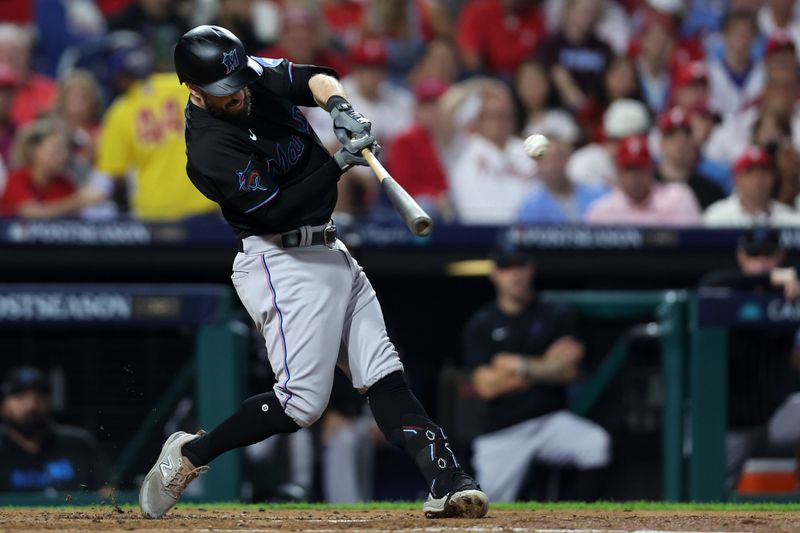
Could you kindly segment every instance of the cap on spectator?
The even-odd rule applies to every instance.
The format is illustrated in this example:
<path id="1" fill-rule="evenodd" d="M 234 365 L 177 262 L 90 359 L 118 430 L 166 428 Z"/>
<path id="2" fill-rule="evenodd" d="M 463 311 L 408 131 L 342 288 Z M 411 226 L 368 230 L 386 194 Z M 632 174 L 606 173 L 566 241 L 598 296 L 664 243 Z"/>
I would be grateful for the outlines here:
<path id="1" fill-rule="evenodd" d="M 618 168 L 635 168 L 648 167 L 652 164 L 647 144 L 647 138 L 643 135 L 635 135 L 623 138 L 618 147 L 616 159 Z"/>
<path id="2" fill-rule="evenodd" d="M 429 102 L 437 100 L 448 88 L 446 84 L 437 78 L 431 77 L 427 78 L 424 78 L 414 85 L 413 92 L 418 102 Z"/>
<path id="3" fill-rule="evenodd" d="M 777 52 L 784 51 L 790 51 L 795 54 L 796 48 L 794 42 L 790 35 L 786 32 L 782 31 L 776 31 L 771 35 L 767 41 L 765 49 L 765 53 L 767 57 Z"/>
<path id="4" fill-rule="evenodd" d="M 612 139 L 619 139 L 633 135 L 643 134 L 648 128 L 650 121 L 648 111 L 645 105 L 641 102 L 631 99 L 621 99 L 613 102 L 606 111 L 603 118 L 603 128 L 605 136 Z"/>
<path id="5" fill-rule="evenodd" d="M 662 114 L 659 119 L 658 124 L 660 131 L 665 135 L 672 132 L 677 129 L 682 128 L 689 130 L 691 129 L 689 115 L 684 109 L 677 107 L 673 107 L 673 108 Z"/>
<path id="6" fill-rule="evenodd" d="M 733 167 L 733 171 L 735 174 L 755 168 L 771 168 L 771 159 L 766 150 L 756 146 L 752 146 L 745 151 L 735 162 Z"/>
<path id="7" fill-rule="evenodd" d="M 0 88 L 4 88 L 15 87 L 17 83 L 17 77 L 16 73 L 13 68 L 5 64 L 0 64 Z"/>
<path id="8" fill-rule="evenodd" d="M 685 7 L 683 0 L 647 0 L 647 4 L 653 9 L 665 13 L 672 15 L 679 15 L 683 14 Z"/>
<path id="9" fill-rule="evenodd" d="M 673 82 L 675 88 L 680 88 L 692 84 L 708 84 L 708 71 L 706 65 L 700 61 L 693 61 L 680 66 L 674 75 Z"/>
<path id="10" fill-rule="evenodd" d="M 740 237 L 738 244 L 740 249 L 750 256 L 768 255 L 772 255 L 781 250 L 780 237 L 776 229 L 765 226 L 756 226 L 746 230 Z"/>
<path id="11" fill-rule="evenodd" d="M 358 43 L 352 48 L 350 56 L 353 62 L 361 65 L 374 66 L 385 66 L 387 61 L 387 50 L 385 40 L 378 38 L 369 38 Z"/>
<path id="12" fill-rule="evenodd" d="M 19 367 L 10 371 L 0 389 L 3 397 L 11 395 L 17 394 L 31 390 L 36 390 L 48 396 L 50 392 L 50 383 L 46 376 L 39 370 L 33 367 Z"/>

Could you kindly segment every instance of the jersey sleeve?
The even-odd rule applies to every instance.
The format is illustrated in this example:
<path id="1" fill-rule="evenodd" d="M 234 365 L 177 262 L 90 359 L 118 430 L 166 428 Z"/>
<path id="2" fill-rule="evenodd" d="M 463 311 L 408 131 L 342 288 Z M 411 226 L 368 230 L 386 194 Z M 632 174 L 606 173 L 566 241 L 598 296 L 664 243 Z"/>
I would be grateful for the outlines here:
<path id="1" fill-rule="evenodd" d="M 98 141 L 96 167 L 99 171 L 111 176 L 122 176 L 132 164 L 132 148 L 135 140 L 131 138 L 131 131 L 130 122 L 134 118 L 127 116 L 124 106 L 117 103 L 111 107 L 105 116 Z"/>
<path id="2" fill-rule="evenodd" d="M 295 64 L 286 59 L 278 59 L 253 57 L 265 70 L 259 82 L 271 92 L 289 99 L 293 104 L 298 106 L 313 107 L 317 106 L 308 83 L 311 77 L 316 74 L 326 74 L 338 78 L 338 74 L 334 69 L 320 66 Z"/>

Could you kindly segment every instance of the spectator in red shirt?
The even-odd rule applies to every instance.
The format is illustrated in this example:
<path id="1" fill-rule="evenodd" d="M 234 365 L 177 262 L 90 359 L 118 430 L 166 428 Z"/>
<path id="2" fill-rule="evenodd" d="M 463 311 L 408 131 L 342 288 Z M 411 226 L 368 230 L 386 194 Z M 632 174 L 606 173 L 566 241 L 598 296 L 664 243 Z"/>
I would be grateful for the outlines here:
<path id="1" fill-rule="evenodd" d="M 35 119 L 49 111 L 55 99 L 56 93 L 56 86 L 53 80 L 45 76 L 30 71 L 30 56 L 32 43 L 30 34 L 20 26 L 5 23 L 0 25 L 0 65 L 5 65 L 11 68 L 16 76 L 18 81 L 12 109 L 12 119 L 18 126 Z"/>
<path id="2" fill-rule="evenodd" d="M 447 179 L 440 156 L 439 144 L 441 140 L 438 132 L 441 122 L 437 107 L 438 98 L 445 92 L 447 86 L 435 78 L 431 78 L 420 81 L 414 88 L 416 100 L 415 119 L 413 124 L 396 138 L 388 162 L 388 169 L 393 176 L 407 191 L 411 196 L 440 214 L 447 217 L 451 211 L 447 195 Z"/>
<path id="3" fill-rule="evenodd" d="M 356 0 L 322 0 L 321 5 L 322 15 L 327 25 L 331 30 L 337 43 L 342 49 L 346 49 L 356 44 L 361 39 L 359 28 L 365 8 L 365 2 Z"/>
<path id="4" fill-rule="evenodd" d="M 92 200 L 87 192 L 78 191 L 68 175 L 64 171 L 69 155 L 67 135 L 48 120 L 42 120 L 30 124 L 20 130 L 15 147 L 14 160 L 21 165 L 10 173 L 5 191 L 0 201 L 0 214 L 7 216 L 18 216 L 28 218 L 51 218 L 75 215 Z"/>
<path id="5" fill-rule="evenodd" d="M 544 22 L 545 16 L 535 0 L 471 0 L 462 10 L 458 19 L 457 40 L 466 69 L 470 71 L 481 71 L 510 78 L 524 60 L 531 56 L 545 31 Z"/>

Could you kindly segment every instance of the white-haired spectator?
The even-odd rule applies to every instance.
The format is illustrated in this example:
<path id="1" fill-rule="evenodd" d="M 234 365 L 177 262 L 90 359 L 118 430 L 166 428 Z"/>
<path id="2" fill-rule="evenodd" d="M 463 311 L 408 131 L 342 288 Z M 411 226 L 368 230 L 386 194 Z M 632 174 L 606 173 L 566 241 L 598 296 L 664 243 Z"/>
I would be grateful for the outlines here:
<path id="1" fill-rule="evenodd" d="M 567 163 L 567 175 L 573 183 L 580 184 L 611 186 L 616 182 L 616 168 L 614 162 L 615 153 L 619 139 L 630 136 L 644 134 L 650 125 L 650 118 L 646 106 L 641 102 L 630 99 L 621 99 L 611 103 L 603 117 L 603 127 L 604 141 L 590 144 L 574 152 Z"/>
<path id="2" fill-rule="evenodd" d="M 618 181 L 615 189 L 594 202 L 589 208 L 585 218 L 587 223 L 595 225 L 668 226 L 683 226 L 700 225 L 702 221 L 701 210 L 691 190 L 686 184 L 678 182 L 660 183 L 655 178 L 645 136 L 638 135 L 624 138 L 619 144 L 616 156 L 616 165 L 618 169 Z"/>
<path id="3" fill-rule="evenodd" d="M 775 174 L 770 156 L 761 148 L 753 146 L 747 149 L 737 160 L 734 166 L 734 192 L 731 196 L 708 207 L 704 215 L 705 225 L 713 227 L 748 227 L 758 225 L 795 225 L 800 223 L 800 215 L 794 209 L 773 200 L 771 196 L 775 182 Z"/>
<path id="4" fill-rule="evenodd" d="M 759 35 L 757 26 L 752 14 L 747 11 L 729 11 L 723 19 L 722 33 L 725 44 L 724 57 L 710 59 L 708 63 L 710 94 L 709 104 L 712 110 L 723 114 L 739 112 L 751 100 L 759 95 L 763 88 L 765 76 L 763 64 L 752 61 L 751 48 Z"/>
<path id="5" fill-rule="evenodd" d="M 443 97 L 443 107 L 454 109 L 456 131 L 446 153 L 447 173 L 451 198 L 458 220 L 466 224 L 504 225 L 515 221 L 522 200 L 535 184 L 535 164 L 525 152 L 522 140 L 516 134 L 516 118 L 513 100 L 510 92 L 504 84 L 496 80 L 473 78 L 452 87 Z"/>
<path id="6" fill-rule="evenodd" d="M 12 119 L 18 125 L 22 125 L 35 119 L 49 111 L 55 99 L 57 90 L 53 80 L 31 70 L 31 60 L 32 38 L 29 32 L 20 26 L 3 22 L 0 26 L 0 65 L 6 65 L 12 69 L 17 79 L 16 90 L 12 107 Z"/>

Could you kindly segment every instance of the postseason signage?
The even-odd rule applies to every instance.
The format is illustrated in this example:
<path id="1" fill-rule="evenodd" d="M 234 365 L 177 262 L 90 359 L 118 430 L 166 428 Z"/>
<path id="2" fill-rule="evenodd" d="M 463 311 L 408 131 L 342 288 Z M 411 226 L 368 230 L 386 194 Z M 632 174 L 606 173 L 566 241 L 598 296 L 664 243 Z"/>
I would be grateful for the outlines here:
<path id="1" fill-rule="evenodd" d="M 784 299 L 781 293 L 760 294 L 756 295 L 751 293 L 734 291 L 722 288 L 706 288 L 697 292 L 697 321 L 699 327 L 762 326 L 798 328 L 800 324 L 800 301 L 789 301 Z"/>
<path id="2" fill-rule="evenodd" d="M 81 324 L 180 325 L 199 325 L 219 322 L 226 314 L 230 299 L 230 290 L 226 287 L 203 285 L 192 285 L 172 287 L 162 287 L 138 285 L 128 285 L 110 287 L 99 285 L 0 285 L 0 326 L 15 324 L 31 324 L 72 325 Z"/>
<path id="3" fill-rule="evenodd" d="M 376 248 L 389 247 L 485 249 L 504 243 L 534 250 L 596 250 L 619 251 L 700 250 L 734 250 L 742 230 L 728 230 L 614 227 L 596 227 L 565 225 L 516 226 L 465 226 L 437 221 L 431 237 L 416 237 L 395 217 L 376 219 L 356 219 L 350 224 L 338 224 L 340 237 L 348 246 Z M 98 221 L 67 220 L 35 221 L 0 219 L 0 246 L 50 245 L 55 246 L 107 246 L 140 247 L 185 245 L 216 245 L 234 247 L 235 240 L 232 230 L 219 217 L 211 216 L 167 223 L 144 223 L 132 220 Z M 800 228 L 781 229 L 781 243 L 787 250 L 800 250 Z"/>

